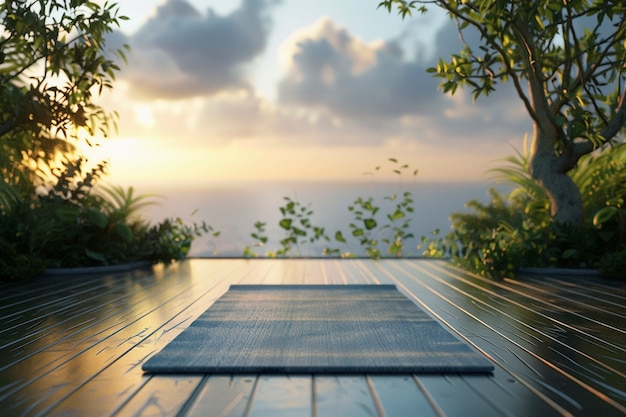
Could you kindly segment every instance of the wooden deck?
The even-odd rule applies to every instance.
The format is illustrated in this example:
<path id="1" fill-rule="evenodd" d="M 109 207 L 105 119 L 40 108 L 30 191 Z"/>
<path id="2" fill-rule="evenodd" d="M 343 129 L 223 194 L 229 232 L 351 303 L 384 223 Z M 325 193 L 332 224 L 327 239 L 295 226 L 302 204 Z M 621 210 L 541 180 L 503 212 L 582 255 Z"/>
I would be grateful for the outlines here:
<path id="1" fill-rule="evenodd" d="M 531 277 L 495 282 L 474 277 L 439 261 L 415 260 L 289 260 L 197 259 L 166 268 L 160 267 L 107 275 L 46 277 L 23 283 L 0 283 L 0 414 L 6 416 L 58 415 L 63 416 L 329 416 L 543 416 L 626 416 L 626 283 L 581 278 Z M 420 306 L 489 357 L 497 367 L 492 375 L 410 375 L 390 376 L 368 375 L 334 376 L 311 375 L 153 376 L 142 373 L 141 364 L 172 340 L 233 284 L 393 283 Z"/>

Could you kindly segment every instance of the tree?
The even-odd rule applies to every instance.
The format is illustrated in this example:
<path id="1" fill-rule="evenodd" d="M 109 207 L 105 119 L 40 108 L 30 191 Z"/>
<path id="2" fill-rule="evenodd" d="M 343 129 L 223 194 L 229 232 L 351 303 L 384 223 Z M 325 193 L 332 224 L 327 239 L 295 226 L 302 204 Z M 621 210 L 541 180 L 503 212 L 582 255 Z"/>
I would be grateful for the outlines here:
<path id="1" fill-rule="evenodd" d="M 115 119 L 115 113 L 108 113 L 93 101 L 94 96 L 111 87 L 117 70 L 116 58 L 126 59 L 122 50 L 107 51 L 105 37 L 126 17 L 118 16 L 117 4 L 105 2 L 102 6 L 95 2 L 80 0 L 7 0 L 0 3 L 0 95 L 0 172 L 5 183 L 17 184 L 23 190 L 33 189 L 33 177 L 38 176 L 42 168 L 52 166 L 71 152 L 81 129 L 92 135 L 99 132 L 106 136 Z"/>
<path id="2" fill-rule="evenodd" d="M 580 191 L 567 173 L 576 166 L 581 157 L 618 139 L 626 124 L 626 5 L 623 0 L 536 0 L 528 1 L 506 0 L 430 0 L 418 1 L 386 0 L 378 4 L 390 11 L 395 6 L 403 17 L 415 10 L 426 12 L 428 5 L 435 5 L 445 10 L 451 19 L 455 19 L 462 41 L 467 30 L 475 30 L 481 36 L 478 46 L 465 44 L 464 49 L 447 60 L 440 59 L 436 67 L 428 70 L 443 79 L 441 86 L 444 92 L 455 93 L 457 87 L 470 87 L 474 98 L 493 92 L 498 84 L 511 82 L 533 122 L 530 168 L 532 177 L 544 188 L 550 200 L 552 218 L 555 223 L 579 225 L 583 222 L 583 205 Z"/>

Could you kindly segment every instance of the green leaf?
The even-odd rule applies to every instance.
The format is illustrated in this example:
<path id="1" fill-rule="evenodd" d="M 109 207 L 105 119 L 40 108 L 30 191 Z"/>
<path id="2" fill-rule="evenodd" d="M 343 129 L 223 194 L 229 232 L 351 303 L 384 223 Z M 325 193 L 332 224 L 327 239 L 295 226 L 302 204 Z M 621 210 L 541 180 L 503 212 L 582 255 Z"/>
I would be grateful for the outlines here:
<path id="1" fill-rule="evenodd" d="M 605 207 L 601 209 L 594 215 L 593 220 L 593 225 L 596 227 L 600 227 L 611 219 L 618 214 L 619 209 L 613 206 L 608 206 L 610 207 Z"/>
<path id="2" fill-rule="evenodd" d="M 395 241 L 389 246 L 388 253 L 391 255 L 401 256 L 401 252 L 402 248 L 401 242 Z"/>
<path id="3" fill-rule="evenodd" d="M 93 207 L 90 207 L 87 212 L 87 218 L 88 222 L 102 229 L 106 227 L 108 223 L 108 217 L 101 211 Z"/>
<path id="4" fill-rule="evenodd" d="M 344 238 L 342 233 L 341 231 L 337 231 L 335 234 L 335 240 L 342 243 L 346 243 L 346 239 Z"/>
<path id="5" fill-rule="evenodd" d="M 573 258 L 578 256 L 579 252 L 577 249 L 569 249 L 565 251 L 564 251 L 562 255 L 563 260 L 564 259 L 568 259 Z"/>
<path id="6" fill-rule="evenodd" d="M 115 229 L 117 234 L 124 240 L 127 242 L 131 242 L 133 238 L 133 233 L 130 227 L 126 224 L 122 222 L 117 222 L 115 225 Z"/>
<path id="7" fill-rule="evenodd" d="M 377 223 L 375 219 L 371 218 L 366 218 L 368 219 L 363 219 L 363 222 L 367 230 L 371 230 L 375 228 L 377 225 Z"/>
<path id="8" fill-rule="evenodd" d="M 57 218 L 63 222 L 76 223 L 76 222 L 80 215 L 80 210 L 78 207 L 68 206 L 62 205 L 64 206 L 58 206 L 54 208 L 54 213 Z"/>
<path id="9" fill-rule="evenodd" d="M 392 221 L 395 221 L 405 217 L 405 216 L 404 212 L 400 210 L 396 210 L 393 215 L 389 215 L 389 219 Z"/>
<path id="10" fill-rule="evenodd" d="M 281 228 L 285 229 L 286 230 L 290 230 L 292 225 L 292 219 L 286 218 L 281 220 L 280 220 L 279 224 Z"/>
<path id="11" fill-rule="evenodd" d="M 85 253 L 87 257 L 101 262 L 101 263 L 106 265 L 107 261 L 104 255 L 100 253 L 89 250 L 90 249 L 85 249 Z"/>

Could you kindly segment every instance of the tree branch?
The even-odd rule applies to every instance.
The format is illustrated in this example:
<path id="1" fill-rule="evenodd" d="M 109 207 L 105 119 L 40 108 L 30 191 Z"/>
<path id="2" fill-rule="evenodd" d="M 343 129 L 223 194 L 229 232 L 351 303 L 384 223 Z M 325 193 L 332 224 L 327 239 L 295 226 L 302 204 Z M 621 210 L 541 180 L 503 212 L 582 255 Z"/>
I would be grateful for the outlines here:
<path id="1" fill-rule="evenodd" d="M 528 78 L 532 104 L 535 115 L 533 119 L 544 129 L 549 128 L 548 124 L 556 128 L 554 121 L 548 116 L 551 114 L 547 98 L 544 92 L 544 82 L 541 63 L 538 58 L 534 53 L 536 49 L 526 23 L 516 14 L 512 19 L 512 26 L 514 29 L 514 33 L 520 45 L 524 45 L 525 48 L 520 48 L 524 53 L 524 57 L 529 66 L 527 74 Z"/>
<path id="2" fill-rule="evenodd" d="M 601 137 L 603 137 L 606 143 L 612 140 L 626 125 L 626 89 L 624 89 L 619 102 L 618 108 L 615 114 L 603 129 L 599 133 Z M 559 159 L 559 163 L 564 167 L 573 168 L 582 156 L 592 152 L 595 148 L 594 143 L 589 139 L 579 142 L 571 142 Z"/>
<path id="3" fill-rule="evenodd" d="M 558 97 L 562 97 L 563 91 L 563 86 L 571 84 L 571 72 L 572 60 L 570 57 L 570 32 L 573 32 L 573 20 L 571 12 L 571 8 L 569 4 L 566 5 L 567 17 L 563 26 L 564 50 L 564 55 L 565 59 L 560 92 Z M 552 114 L 554 115 L 559 114 L 562 104 L 558 106 L 553 102 Z M 559 67 L 555 66 L 555 71 Z"/>
<path id="4" fill-rule="evenodd" d="M 611 119 L 606 125 L 600 132 L 600 135 L 606 140 L 604 141 L 609 141 L 615 137 L 626 125 L 626 87 L 621 95 L 615 115 Z"/>
<path id="5" fill-rule="evenodd" d="M 500 56 L 506 72 L 512 79 L 516 91 L 532 119 L 536 121 L 536 116 L 535 111 L 520 82 L 518 73 L 509 65 L 508 55 L 501 46 L 494 42 L 490 42 L 489 44 Z M 484 29 L 479 23 L 466 17 L 454 9 L 448 6 L 446 2 L 441 1 L 437 3 L 454 17 L 467 23 L 479 31 L 479 32 L 484 39 L 489 39 L 488 33 Z"/>
<path id="6" fill-rule="evenodd" d="M 602 41 L 598 42 L 598 46 L 606 43 L 604 50 L 600 53 L 599 57 L 593 64 L 588 66 L 587 71 L 582 67 L 582 63 L 579 63 L 579 76 L 574 78 L 571 84 L 569 85 L 564 84 L 561 90 L 565 89 L 569 93 L 577 90 L 586 83 L 589 78 L 593 75 L 598 68 L 605 65 L 604 61 L 605 61 L 611 48 L 617 43 L 623 41 L 622 37 L 617 35 L 625 31 L 626 27 L 624 21 L 621 21 L 617 29 L 612 34 Z M 569 101 L 563 95 L 561 98 L 553 103 L 552 108 L 553 115 L 558 113 L 565 103 Z M 579 62 L 583 52 L 583 51 L 576 57 Z M 576 40 L 576 35 L 572 24 L 572 32 L 574 36 Z M 577 45 L 577 49 L 580 50 L 580 49 Z"/>

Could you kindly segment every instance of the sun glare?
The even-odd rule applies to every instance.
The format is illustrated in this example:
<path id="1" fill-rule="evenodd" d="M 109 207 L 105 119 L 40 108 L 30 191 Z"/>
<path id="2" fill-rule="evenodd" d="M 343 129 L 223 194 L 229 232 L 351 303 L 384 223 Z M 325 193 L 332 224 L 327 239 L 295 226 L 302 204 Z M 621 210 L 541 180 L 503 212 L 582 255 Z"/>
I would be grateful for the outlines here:
<path id="1" fill-rule="evenodd" d="M 154 127 L 156 123 L 152 109 L 149 105 L 145 104 L 140 104 L 135 107 L 135 118 L 138 124 L 144 127 Z"/>
<path id="2" fill-rule="evenodd" d="M 295 179 L 306 181 L 338 181 L 342 180 L 357 181 L 364 180 L 363 173 L 385 163 L 386 158 L 381 158 L 381 148 L 337 148 L 330 150 L 321 148 L 295 149 L 268 149 L 234 146 L 219 148 L 204 147 L 186 148 L 175 148 L 156 139 L 143 139 L 121 138 L 103 140 L 99 145 L 85 148 L 90 167 L 102 161 L 109 161 L 109 173 L 105 179 L 106 182 L 124 186 L 137 185 L 148 186 L 152 188 L 172 185 L 187 186 L 202 184 L 233 182 L 268 181 Z M 428 149 L 408 149 L 400 147 L 383 151 L 389 156 L 402 155 L 401 162 L 410 164 L 411 169 L 419 169 L 418 181 L 449 181 L 458 176 L 461 170 L 466 179 L 479 179 L 486 168 L 487 159 L 475 164 L 466 164 L 467 154 L 449 154 L 450 164 L 431 163 L 437 159 L 430 156 Z M 381 172 L 377 179 L 381 181 L 398 179 L 391 173 Z M 325 161 L 322 166 L 318 161 Z"/>

